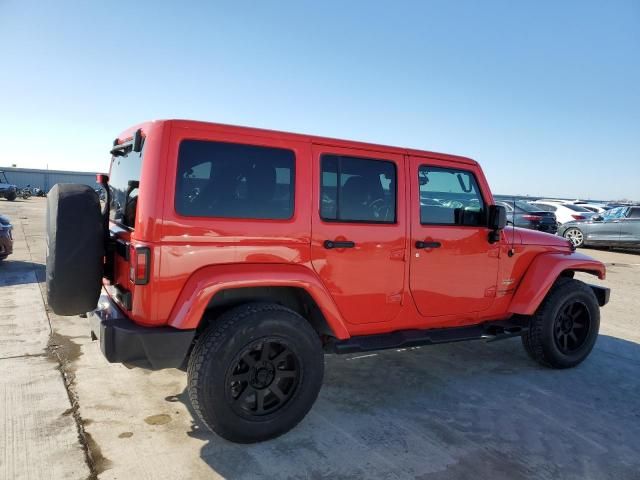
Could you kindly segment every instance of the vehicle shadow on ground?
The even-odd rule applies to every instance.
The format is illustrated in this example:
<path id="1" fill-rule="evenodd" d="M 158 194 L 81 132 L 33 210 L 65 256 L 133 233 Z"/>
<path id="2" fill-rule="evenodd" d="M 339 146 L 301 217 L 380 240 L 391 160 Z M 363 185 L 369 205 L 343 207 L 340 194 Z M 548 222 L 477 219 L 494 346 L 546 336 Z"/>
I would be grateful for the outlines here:
<path id="1" fill-rule="evenodd" d="M 30 198 L 27 199 L 17 198 L 12 201 L 6 200 L 4 201 L 6 201 L 10 204 L 25 203 L 29 202 L 30 200 Z"/>
<path id="2" fill-rule="evenodd" d="M 24 284 L 45 282 L 46 277 L 46 268 L 44 264 L 18 260 L 12 260 L 10 257 L 0 262 L 0 287 L 13 286 Z"/>
<path id="3" fill-rule="evenodd" d="M 586 246 L 581 248 L 581 252 L 588 254 L 589 250 L 609 251 L 613 253 L 629 254 L 636 255 L 640 255 L 640 246 L 634 249 L 634 248 L 607 247 L 592 246 Z"/>
<path id="4" fill-rule="evenodd" d="M 517 338 L 493 343 L 471 342 L 384 352 L 360 356 L 327 356 L 324 386 L 316 403 L 307 417 L 292 431 L 277 439 L 253 445 L 239 445 L 228 442 L 209 431 L 196 417 L 185 391 L 166 400 L 184 402 L 193 418 L 189 436 L 208 442 L 201 448 L 201 458 L 217 473 L 227 478 L 488 478 L 496 479 L 541 478 L 636 478 L 640 467 L 640 344 L 603 335 L 589 358 L 575 369 L 555 370 L 539 366 L 526 356 Z"/>

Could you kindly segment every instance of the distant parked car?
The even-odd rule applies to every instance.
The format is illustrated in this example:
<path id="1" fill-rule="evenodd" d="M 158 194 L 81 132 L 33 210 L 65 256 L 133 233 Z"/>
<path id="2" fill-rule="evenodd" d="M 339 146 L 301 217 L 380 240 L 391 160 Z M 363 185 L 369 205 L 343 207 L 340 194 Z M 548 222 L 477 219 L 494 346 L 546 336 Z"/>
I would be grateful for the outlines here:
<path id="1" fill-rule="evenodd" d="M 522 201 L 509 202 L 507 201 L 498 201 L 497 204 L 505 207 L 507 211 L 507 223 L 519 227 L 542 231 L 548 233 L 555 234 L 557 230 L 557 221 L 554 213 L 542 210 L 526 202 Z"/>
<path id="2" fill-rule="evenodd" d="M 0 214 L 0 261 L 4 260 L 9 255 L 13 252 L 13 247 L 12 226 L 8 217 Z"/>
<path id="3" fill-rule="evenodd" d="M 10 201 L 16 200 L 17 195 L 17 186 L 13 184 L 10 184 L 8 180 L 4 171 L 0 171 L 0 198 L 4 198 Z"/>
<path id="4" fill-rule="evenodd" d="M 640 248 L 640 206 L 624 206 L 614 208 L 602 214 L 597 215 L 584 222 L 569 222 L 562 225 L 557 233 L 568 239 L 577 247 L 587 245 L 616 246 L 623 247 Z"/>
<path id="5" fill-rule="evenodd" d="M 529 203 L 540 210 L 551 212 L 555 214 L 557 222 L 560 225 L 568 222 L 577 221 L 585 221 L 597 214 L 579 205 L 564 203 L 553 201 L 539 201 L 529 202 Z"/>

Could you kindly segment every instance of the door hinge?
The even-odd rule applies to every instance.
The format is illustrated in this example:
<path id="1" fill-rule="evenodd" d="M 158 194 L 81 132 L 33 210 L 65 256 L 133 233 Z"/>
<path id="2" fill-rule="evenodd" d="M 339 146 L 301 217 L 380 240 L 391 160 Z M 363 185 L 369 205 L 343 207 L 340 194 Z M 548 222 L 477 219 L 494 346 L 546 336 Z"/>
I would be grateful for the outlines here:
<path id="1" fill-rule="evenodd" d="M 497 288 L 496 286 L 492 286 L 492 287 L 487 288 L 484 293 L 484 296 L 487 298 L 492 298 L 496 297 Z"/>
<path id="2" fill-rule="evenodd" d="M 404 261 L 405 259 L 405 248 L 401 248 L 403 249 L 396 249 L 391 251 L 390 255 L 390 259 Z"/>
<path id="3" fill-rule="evenodd" d="M 397 293 L 391 294 L 387 296 L 387 303 L 391 304 L 402 303 L 403 294 L 404 293 L 401 292 Z"/>

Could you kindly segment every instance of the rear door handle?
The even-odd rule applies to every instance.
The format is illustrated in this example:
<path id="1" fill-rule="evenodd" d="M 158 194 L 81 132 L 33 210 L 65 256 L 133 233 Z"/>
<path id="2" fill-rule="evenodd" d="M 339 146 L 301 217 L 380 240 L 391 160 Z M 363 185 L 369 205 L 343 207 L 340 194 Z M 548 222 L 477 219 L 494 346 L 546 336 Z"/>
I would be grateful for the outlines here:
<path id="1" fill-rule="evenodd" d="M 434 248 L 438 248 L 441 247 L 441 243 L 436 241 L 428 242 L 420 241 L 416 241 L 415 246 L 416 249 Z"/>
<path id="2" fill-rule="evenodd" d="M 354 248 L 356 244 L 352 241 L 339 241 L 325 240 L 323 244 L 324 248 L 328 249 L 341 248 Z"/>

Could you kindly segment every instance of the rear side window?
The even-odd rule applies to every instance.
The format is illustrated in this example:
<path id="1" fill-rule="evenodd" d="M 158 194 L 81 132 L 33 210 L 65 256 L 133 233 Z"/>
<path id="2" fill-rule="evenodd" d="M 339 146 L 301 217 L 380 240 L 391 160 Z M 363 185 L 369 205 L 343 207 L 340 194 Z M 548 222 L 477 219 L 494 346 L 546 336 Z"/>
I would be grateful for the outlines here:
<path id="1" fill-rule="evenodd" d="M 632 208 L 629 213 L 628 216 L 628 218 L 640 218 L 640 208 Z"/>
<path id="2" fill-rule="evenodd" d="M 293 152 L 285 149 L 208 141 L 186 140 L 180 144 L 176 185 L 175 208 L 178 213 L 186 216 L 261 219 L 291 219 L 294 211 L 294 179 L 295 157 Z"/>
<path id="3" fill-rule="evenodd" d="M 480 226 L 486 225 L 485 205 L 474 175 L 470 172 L 461 170 L 421 165 L 418 172 L 420 211 L 420 220 L 422 224 Z"/>
<path id="4" fill-rule="evenodd" d="M 517 208 L 526 212 L 534 212 L 539 211 L 541 210 L 535 207 L 535 206 L 524 201 L 516 201 L 515 204 Z"/>
<path id="5" fill-rule="evenodd" d="M 558 207 L 546 204 L 536 203 L 531 204 L 543 211 L 554 212 L 556 212 Z"/>
<path id="6" fill-rule="evenodd" d="M 320 217 L 326 221 L 377 223 L 396 223 L 396 173 L 395 164 L 389 161 L 333 155 L 323 155 L 321 159 L 321 192 Z"/>
<path id="7" fill-rule="evenodd" d="M 130 228 L 134 227 L 137 208 L 138 192 L 142 163 L 142 158 L 143 152 L 139 152 L 129 151 L 126 155 L 112 157 L 109 182 L 109 187 L 111 195 L 110 214 L 110 219 L 115 222 Z"/>

